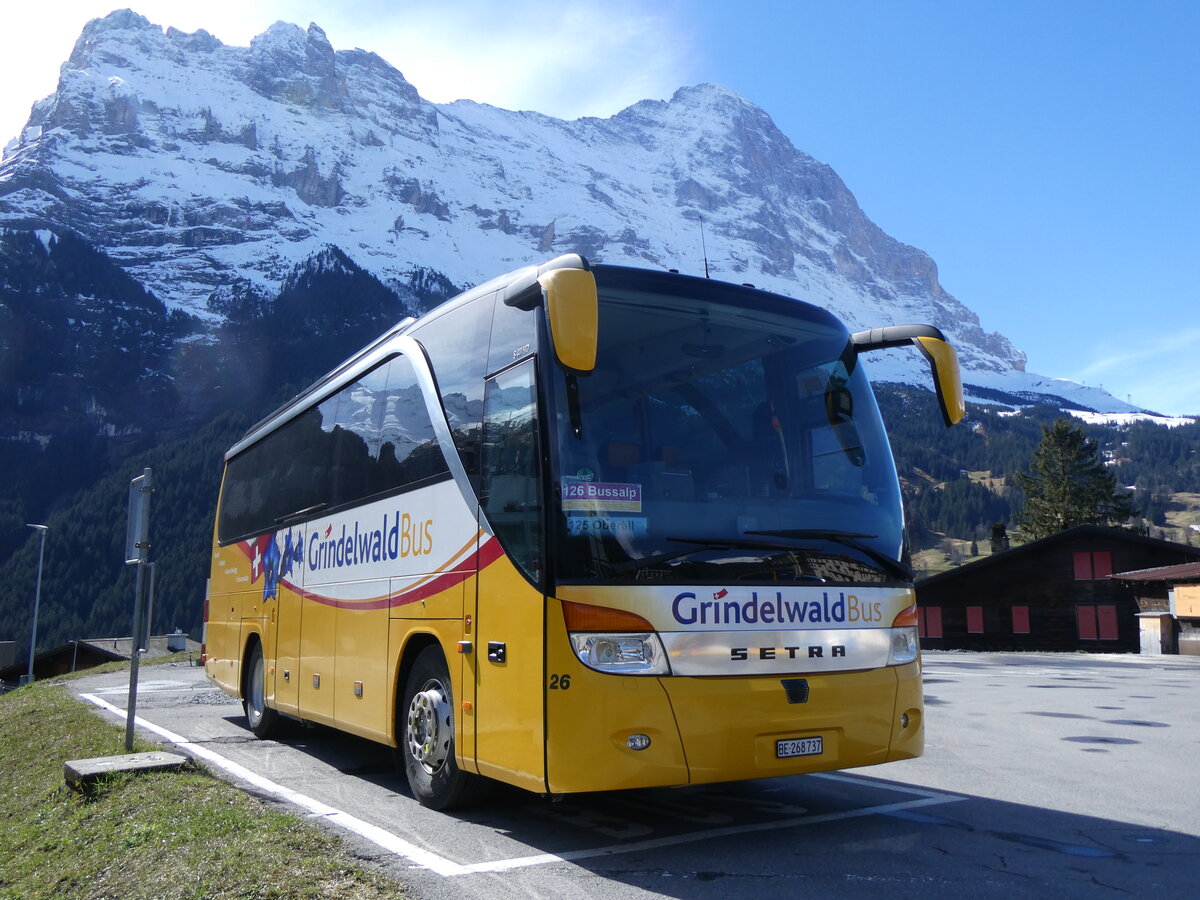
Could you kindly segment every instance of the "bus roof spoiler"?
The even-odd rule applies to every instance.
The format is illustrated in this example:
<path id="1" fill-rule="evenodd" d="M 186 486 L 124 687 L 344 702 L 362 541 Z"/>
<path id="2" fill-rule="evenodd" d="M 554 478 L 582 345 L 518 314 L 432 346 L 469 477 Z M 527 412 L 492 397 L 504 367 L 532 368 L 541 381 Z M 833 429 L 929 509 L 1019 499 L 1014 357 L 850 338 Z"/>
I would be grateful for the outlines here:
<path id="1" fill-rule="evenodd" d="M 851 334 L 851 343 L 858 354 L 909 345 L 915 346 L 929 362 L 937 398 L 944 422 L 949 427 L 959 423 L 965 414 L 960 371 L 956 351 L 937 327 L 926 324 L 907 324 L 881 327 Z"/>

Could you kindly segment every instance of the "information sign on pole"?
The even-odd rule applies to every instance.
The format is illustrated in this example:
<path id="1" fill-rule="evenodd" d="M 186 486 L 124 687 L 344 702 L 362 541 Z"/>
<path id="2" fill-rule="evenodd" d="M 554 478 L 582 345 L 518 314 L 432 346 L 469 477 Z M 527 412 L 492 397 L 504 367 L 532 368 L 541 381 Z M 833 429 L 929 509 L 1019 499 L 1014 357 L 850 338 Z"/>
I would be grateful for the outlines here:
<path id="1" fill-rule="evenodd" d="M 149 509 L 151 489 L 151 468 L 146 468 L 143 475 L 130 480 L 129 505 L 125 557 L 126 564 L 135 564 L 145 562 L 149 559 Z"/>

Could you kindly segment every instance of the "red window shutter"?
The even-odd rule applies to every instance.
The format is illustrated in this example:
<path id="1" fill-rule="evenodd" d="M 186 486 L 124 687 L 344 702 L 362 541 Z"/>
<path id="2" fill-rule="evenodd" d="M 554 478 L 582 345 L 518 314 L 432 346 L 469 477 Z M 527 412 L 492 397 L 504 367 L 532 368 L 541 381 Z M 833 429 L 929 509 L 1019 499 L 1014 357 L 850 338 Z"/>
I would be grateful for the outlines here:
<path id="1" fill-rule="evenodd" d="M 1099 640 L 1119 640 L 1119 634 L 1117 616 L 1117 610 L 1115 605 L 1098 605 L 1096 609 L 1098 624 Z"/>
<path id="2" fill-rule="evenodd" d="M 1092 605 L 1080 605 L 1076 607 L 1079 638 L 1082 640 L 1097 640 L 1097 633 L 1096 607 Z"/>
<path id="3" fill-rule="evenodd" d="M 1028 606 L 1012 606 L 1012 613 L 1013 632 L 1016 634 L 1026 634 L 1030 633 L 1030 619 Z"/>
<path id="4" fill-rule="evenodd" d="M 926 624 L 926 608 L 918 606 L 917 612 L 918 626 L 918 636 L 921 638 L 927 637 Z"/>
<path id="5" fill-rule="evenodd" d="M 1073 554 L 1074 564 L 1074 576 L 1075 580 L 1092 580 L 1092 554 L 1088 552 L 1077 552 Z"/>
<path id="6" fill-rule="evenodd" d="M 935 638 L 943 638 L 942 615 L 942 611 L 940 607 L 929 607 L 926 611 L 926 625 L 928 632 L 926 637 Z"/>
<path id="7" fill-rule="evenodd" d="M 978 606 L 967 607 L 967 626 L 968 633 L 980 634 L 984 633 L 984 625 L 983 608 Z"/>
<path id="8" fill-rule="evenodd" d="M 1094 577 L 1098 579 L 1108 577 L 1113 573 L 1111 557 L 1111 553 L 1107 552 L 1098 552 L 1093 554 L 1093 559 Z"/>

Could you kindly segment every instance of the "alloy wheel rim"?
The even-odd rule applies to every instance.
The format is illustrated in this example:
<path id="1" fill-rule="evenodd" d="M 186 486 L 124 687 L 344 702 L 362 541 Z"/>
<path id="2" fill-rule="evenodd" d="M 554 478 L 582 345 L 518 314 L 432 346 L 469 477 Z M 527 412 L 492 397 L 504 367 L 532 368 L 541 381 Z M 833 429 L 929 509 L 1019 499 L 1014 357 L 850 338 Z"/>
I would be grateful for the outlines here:
<path id="1" fill-rule="evenodd" d="M 431 680 L 413 696 L 408 713 L 406 731 L 407 744 L 411 757 L 431 774 L 441 768 L 449 754 L 451 731 L 450 705 L 443 687 L 437 680 Z"/>

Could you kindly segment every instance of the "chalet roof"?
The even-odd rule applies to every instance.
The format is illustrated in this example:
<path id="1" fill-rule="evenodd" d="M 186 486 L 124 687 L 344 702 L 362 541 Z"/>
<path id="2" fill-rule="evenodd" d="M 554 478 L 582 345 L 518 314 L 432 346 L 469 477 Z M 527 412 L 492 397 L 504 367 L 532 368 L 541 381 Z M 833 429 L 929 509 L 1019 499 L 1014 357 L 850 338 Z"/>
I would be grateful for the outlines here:
<path id="1" fill-rule="evenodd" d="M 1200 564 L 1200 549 L 1186 545 L 1152 538 L 1123 529 L 1092 525 L 1081 525 L 980 559 L 929 577 L 916 583 L 918 590 L 927 585 L 934 585 L 964 577 L 971 577 L 1026 555 L 1043 552 L 1057 544 L 1068 543 L 1082 539 L 1103 537 L 1109 540 L 1117 540 L 1152 548 L 1178 551 L 1184 559 L 1190 557 Z"/>
<path id="2" fill-rule="evenodd" d="M 34 657 L 34 670 L 56 658 L 68 658 L 77 653 L 80 647 L 85 647 L 95 656 L 110 661 L 127 659 L 111 649 L 85 641 L 71 641 L 53 648 L 39 652 Z M 7 681 L 14 680 L 28 671 L 28 659 L 22 661 L 6 667 L 0 670 L 0 681 Z"/>
<path id="3" fill-rule="evenodd" d="M 1117 580 L 1135 582 L 1187 582 L 1200 581 L 1200 561 L 1178 565 L 1151 568 L 1115 574 L 1110 577 Z"/>
<path id="4" fill-rule="evenodd" d="M 82 648 L 86 648 L 94 657 L 109 661 L 128 660 L 131 656 L 132 639 L 128 637 L 122 638 L 96 638 L 71 641 L 50 649 L 41 651 L 35 655 L 34 664 L 35 669 L 50 660 L 60 657 L 72 657 Z M 168 638 L 177 637 L 186 637 L 186 635 L 159 635 L 150 637 L 148 661 L 168 654 L 167 643 Z M 12 680 L 26 673 L 28 665 L 28 659 L 0 669 L 0 681 Z M 186 643 L 187 649 L 197 653 L 201 647 L 199 643 L 187 638 Z"/>

